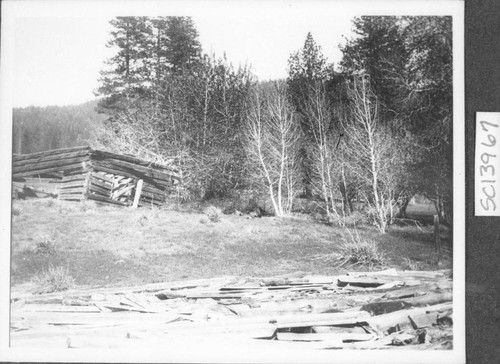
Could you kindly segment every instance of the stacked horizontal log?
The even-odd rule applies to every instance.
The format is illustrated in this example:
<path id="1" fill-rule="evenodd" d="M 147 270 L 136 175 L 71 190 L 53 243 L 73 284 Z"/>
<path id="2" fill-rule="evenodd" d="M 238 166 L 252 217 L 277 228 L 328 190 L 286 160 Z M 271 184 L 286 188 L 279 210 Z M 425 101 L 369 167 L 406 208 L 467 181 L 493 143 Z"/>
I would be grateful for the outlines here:
<path id="1" fill-rule="evenodd" d="M 84 170 L 79 173 L 70 174 L 62 177 L 58 187 L 58 198 L 61 200 L 68 200 L 79 201 L 85 199 L 87 189 L 89 174 L 90 172 Z"/>
<path id="2" fill-rule="evenodd" d="M 12 293 L 11 344 L 17 347 L 40 345 L 73 347 L 78 339 L 82 339 L 78 347 L 126 347 L 139 341 L 130 340 L 137 337 L 145 338 L 144 344 L 151 345 L 157 335 L 170 344 L 177 338 L 183 338 L 194 344 L 200 336 L 207 340 L 218 339 L 224 343 L 239 337 L 244 345 L 265 345 L 269 349 L 282 347 L 286 343 L 302 349 L 388 349 L 406 346 L 416 349 L 450 349 L 453 344 L 453 321 L 452 284 L 447 271 L 425 273 L 388 271 L 379 273 L 350 273 L 344 276 L 325 277 L 311 276 L 266 279 L 246 277 L 223 277 L 190 281 L 158 283 L 135 287 L 85 289 L 42 295 Z"/>
<path id="3" fill-rule="evenodd" d="M 93 151 L 92 156 L 92 166 L 93 170 L 112 174 L 134 179 L 134 181 L 143 180 L 143 185 L 141 195 L 138 206 L 160 205 L 164 204 L 167 197 L 175 193 L 176 187 L 180 182 L 180 177 L 176 168 L 171 166 L 165 166 L 155 163 L 150 163 L 134 157 L 101 151 Z"/>
<path id="4" fill-rule="evenodd" d="M 101 202 L 127 206 L 131 205 L 135 194 L 138 181 L 142 179 L 143 185 L 139 199 L 139 206 L 163 205 L 168 197 L 175 195 L 180 182 L 180 176 L 177 169 L 173 166 L 167 166 L 149 162 L 130 156 L 102 151 L 92 150 L 88 147 L 76 147 L 23 155 L 13 155 L 13 177 L 15 189 L 19 191 L 24 187 L 23 183 L 29 179 L 45 177 L 51 178 L 51 183 L 59 184 L 57 190 L 60 199 L 67 200 L 80 200 L 86 198 Z"/>
<path id="5" fill-rule="evenodd" d="M 71 172 L 85 169 L 86 165 L 90 160 L 91 151 L 89 147 L 78 147 L 74 148 L 68 148 L 23 155 L 13 155 L 12 172 L 14 182 L 24 177 L 53 176 L 53 175 L 60 176 L 59 172 L 71 173 Z"/>
<path id="6" fill-rule="evenodd" d="M 171 195 L 175 193 L 175 189 L 171 187 L 162 188 L 158 188 L 154 185 L 150 183 L 144 182 L 142 189 L 141 197 L 139 201 L 139 206 L 143 206 L 160 205 L 164 204 L 167 198 L 173 196 Z"/>

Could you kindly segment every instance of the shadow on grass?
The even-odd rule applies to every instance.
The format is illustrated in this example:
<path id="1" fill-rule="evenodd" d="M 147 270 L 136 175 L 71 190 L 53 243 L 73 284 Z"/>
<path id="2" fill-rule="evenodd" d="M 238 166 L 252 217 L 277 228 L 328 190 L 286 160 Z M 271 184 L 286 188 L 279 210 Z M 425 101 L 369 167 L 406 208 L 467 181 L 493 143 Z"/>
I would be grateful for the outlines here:
<path id="1" fill-rule="evenodd" d="M 103 286 L 125 282 L 132 284 L 146 282 L 151 280 L 151 271 L 148 267 L 141 264 L 136 264 L 132 261 L 123 259 L 109 251 L 59 251 L 51 255 L 41 255 L 29 250 L 26 250 L 18 254 L 13 255 L 12 259 L 13 265 L 12 264 L 11 284 L 15 284 L 28 282 L 34 277 L 41 274 L 46 271 L 51 267 L 62 267 L 67 268 L 69 275 L 74 278 L 76 285 L 86 285 Z"/>

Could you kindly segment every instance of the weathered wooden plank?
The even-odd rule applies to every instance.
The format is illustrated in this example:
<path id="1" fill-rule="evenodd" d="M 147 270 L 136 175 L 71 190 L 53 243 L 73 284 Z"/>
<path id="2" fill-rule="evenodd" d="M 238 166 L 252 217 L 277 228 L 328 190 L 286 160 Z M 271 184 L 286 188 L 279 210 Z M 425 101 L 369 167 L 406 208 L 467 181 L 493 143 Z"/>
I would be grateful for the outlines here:
<path id="1" fill-rule="evenodd" d="M 420 306 L 433 305 L 445 302 L 450 302 L 453 298 L 452 292 L 445 292 L 443 293 L 438 293 L 430 294 L 413 298 L 404 299 L 404 302 L 412 306 Z"/>
<path id="2" fill-rule="evenodd" d="M 150 324 L 163 323 L 178 319 L 180 315 L 165 312 L 148 315 L 137 311 L 129 310 L 131 311 L 88 312 L 84 313 L 78 312 L 12 312 L 12 322 L 23 322 L 35 324 L 64 325 L 106 324 L 118 324 L 122 325 L 131 324 L 140 324 L 145 325 Z"/>
<path id="3" fill-rule="evenodd" d="M 87 188 L 83 187 L 72 187 L 74 188 L 70 188 L 63 190 L 62 190 L 57 194 L 60 196 L 64 195 L 68 195 L 80 193 L 80 194 L 85 192 Z"/>
<path id="4" fill-rule="evenodd" d="M 390 301 L 374 302 L 367 304 L 363 305 L 360 310 L 368 312 L 372 315 L 378 315 L 385 314 L 400 310 L 407 308 L 412 307 L 412 305 L 403 301 L 396 300 L 398 301 Z"/>
<path id="5" fill-rule="evenodd" d="M 127 162 L 133 164 L 142 166 L 151 167 L 161 171 L 163 170 L 166 171 L 178 172 L 178 170 L 175 166 L 171 165 L 164 165 L 152 162 L 150 162 L 131 156 L 103 151 L 93 151 L 93 156 L 99 159 L 115 159 L 121 161 Z"/>
<path id="6" fill-rule="evenodd" d="M 114 168 L 111 166 L 105 165 L 100 162 L 93 162 L 93 169 L 95 170 L 108 172 L 114 174 L 121 175 L 135 179 L 141 178 L 148 183 L 158 188 L 165 188 L 171 186 L 171 182 L 163 180 L 155 179 L 150 178 L 143 175 L 143 174 L 136 171 L 124 170 L 125 169 Z"/>
<path id="7" fill-rule="evenodd" d="M 79 151 L 64 153 L 53 155 L 46 155 L 30 159 L 18 160 L 13 159 L 13 167 L 18 167 L 22 166 L 35 165 L 41 163 L 56 161 L 74 158 L 78 158 L 90 160 L 90 150 L 79 150 Z"/>
<path id="8" fill-rule="evenodd" d="M 154 194 L 162 195 L 163 193 L 164 195 L 167 190 L 165 189 L 161 189 L 149 184 L 150 183 L 145 182 L 143 185 L 143 191 L 148 192 Z"/>
<path id="9" fill-rule="evenodd" d="M 449 270 L 431 271 L 399 271 L 398 274 L 399 276 L 408 277 L 431 278 L 435 278 L 440 279 L 449 277 L 449 275 L 451 271 L 448 269 Z"/>
<path id="10" fill-rule="evenodd" d="M 114 294 L 137 293 L 152 293 L 170 289 L 170 290 L 175 291 L 187 290 L 191 288 L 204 287 L 218 287 L 236 282 L 237 278 L 234 276 L 222 276 L 224 277 L 206 278 L 182 281 L 175 281 L 147 284 L 138 286 L 98 288 L 86 289 L 84 288 L 67 290 L 63 293 L 59 292 L 36 295 L 30 293 L 13 291 L 11 294 L 11 299 L 14 300 L 24 299 L 26 303 L 35 302 L 43 302 L 43 300 L 51 300 L 53 299 L 60 300 L 64 297 L 71 298 L 89 298 L 95 294 Z"/>
<path id="11" fill-rule="evenodd" d="M 105 165 L 118 171 L 127 171 L 136 175 L 140 179 L 145 179 L 140 177 L 142 176 L 147 177 L 151 179 L 158 180 L 162 180 L 171 183 L 173 179 L 180 179 L 180 177 L 172 172 L 165 172 L 153 169 L 153 168 L 134 164 L 123 161 L 112 159 L 105 159 L 107 160 L 96 162 L 101 165 Z"/>
<path id="12" fill-rule="evenodd" d="M 80 181 L 85 180 L 88 173 L 87 171 L 81 171 L 80 173 L 76 173 L 64 175 L 58 182 L 54 182 L 59 184 L 61 183 L 64 183 L 74 181 Z"/>
<path id="13" fill-rule="evenodd" d="M 87 156 L 79 156 L 79 157 L 63 159 L 59 158 L 49 161 L 45 162 L 24 164 L 12 167 L 12 173 L 15 174 L 34 170 L 38 170 L 63 166 L 90 161 L 90 158 Z"/>
<path id="14" fill-rule="evenodd" d="M 368 332 L 363 328 L 367 326 L 368 325 L 354 325 L 350 324 L 352 325 L 343 325 L 321 326 L 313 326 L 310 330 L 314 333 L 338 333 L 342 334 L 349 333 L 355 333 L 359 334 L 366 333 Z"/>
<path id="15" fill-rule="evenodd" d="M 376 287 L 392 282 L 387 280 L 381 279 L 378 277 L 361 277 L 341 276 L 343 277 L 338 277 L 338 281 L 337 285 L 340 287 L 344 287 L 348 285 L 356 287 Z"/>
<path id="16" fill-rule="evenodd" d="M 143 184 L 143 180 L 141 179 L 137 181 L 137 183 L 134 196 L 132 207 L 135 208 L 139 207 L 138 206 L 139 200 L 141 196 L 142 188 Z"/>
<path id="17" fill-rule="evenodd" d="M 443 281 L 435 283 L 428 283 L 412 286 L 399 288 L 388 292 L 381 296 L 381 299 L 391 300 L 394 299 L 402 299 L 421 296 L 428 294 L 430 292 L 438 291 L 442 292 L 452 290 L 452 281 Z"/>
<path id="18" fill-rule="evenodd" d="M 96 179 L 104 181 L 112 185 L 114 184 L 114 179 L 105 175 L 103 172 L 92 172 L 91 177 Z"/>
<path id="19" fill-rule="evenodd" d="M 82 188 L 83 189 L 78 189 L 76 190 L 63 193 L 59 193 L 57 196 L 61 199 L 61 198 L 70 197 L 76 197 L 74 196 L 84 197 L 84 192 L 85 194 L 86 190 Z"/>
<path id="20" fill-rule="evenodd" d="M 88 166 L 84 167 L 82 163 L 73 163 L 75 164 L 71 164 L 63 166 L 58 166 L 50 168 L 33 170 L 24 172 L 19 172 L 13 173 L 13 178 L 18 178 L 28 176 L 34 176 L 52 173 L 53 172 L 59 172 L 72 170 L 76 170 L 87 171 Z"/>
<path id="21" fill-rule="evenodd" d="M 266 290 L 266 287 L 256 286 L 232 286 L 228 287 L 223 287 L 219 288 L 219 291 L 262 291 Z"/>
<path id="22" fill-rule="evenodd" d="M 46 157 L 52 155 L 56 155 L 68 153 L 81 151 L 85 150 L 90 152 L 90 147 L 86 146 L 79 146 L 81 147 L 64 148 L 45 151 L 35 153 L 27 154 L 14 154 L 12 160 L 17 162 L 18 161 L 26 160 L 41 157 Z"/>
<path id="23" fill-rule="evenodd" d="M 214 299 L 233 298 L 241 298 L 243 294 L 239 293 L 235 293 L 219 294 L 207 292 L 208 293 L 199 292 L 201 293 L 194 293 L 186 294 L 185 298 L 192 299 L 203 299 L 210 298 Z"/>
<path id="24" fill-rule="evenodd" d="M 97 313 L 101 312 L 98 307 L 92 306 L 67 306 L 55 304 L 28 304 L 23 307 L 22 312 L 50 312 L 73 313 Z"/>
<path id="25" fill-rule="evenodd" d="M 108 197 L 111 197 L 111 190 L 106 189 L 92 184 L 91 183 L 88 187 L 88 190 L 93 193 Z"/>
<path id="26" fill-rule="evenodd" d="M 112 193 L 112 198 L 116 199 L 121 196 L 130 191 L 133 189 L 134 189 L 135 185 L 133 184 L 129 185 L 127 185 L 121 189 L 120 190 L 116 190 L 113 192 Z"/>
<path id="27" fill-rule="evenodd" d="M 24 181 L 21 183 L 30 183 L 28 184 L 36 183 L 49 185 L 53 185 L 59 183 L 60 181 L 60 179 L 56 178 L 43 178 L 39 177 L 33 178 L 28 177 L 23 179 Z"/>
<path id="28" fill-rule="evenodd" d="M 91 176 L 89 181 L 91 185 L 92 184 L 98 186 L 102 188 L 107 189 L 111 191 L 114 185 L 108 182 L 104 182 L 95 178 Z"/>
<path id="29" fill-rule="evenodd" d="M 374 339 L 374 337 L 372 334 L 364 333 L 313 333 L 311 334 L 305 333 L 277 332 L 277 339 L 284 341 L 327 341 L 332 342 L 339 341 L 343 342 L 360 341 L 366 341 Z"/>
<path id="30" fill-rule="evenodd" d="M 302 327 L 323 326 L 346 324 L 352 324 L 360 322 L 364 322 L 371 317 L 369 313 L 364 311 L 358 311 L 354 312 L 331 313 L 315 314 L 306 314 L 299 316 L 297 315 L 278 317 L 276 319 L 278 329 Z"/>
<path id="31" fill-rule="evenodd" d="M 59 190 L 63 190 L 74 187 L 84 187 L 86 182 L 85 179 L 78 179 L 76 180 L 75 180 L 67 182 L 61 182 L 58 187 Z"/>
<path id="32" fill-rule="evenodd" d="M 88 199 L 95 200 L 95 201 L 109 203 L 124 206 L 129 206 L 129 204 L 127 203 L 111 199 L 111 198 L 91 193 L 87 193 L 86 196 Z"/>
<path id="33" fill-rule="evenodd" d="M 248 304 L 229 304 L 227 307 L 242 317 L 271 316 L 279 315 L 296 314 L 303 315 L 307 313 L 313 313 L 317 314 L 332 310 L 332 300 L 322 299 L 300 299 L 288 301 L 276 301 L 262 302 L 258 299 L 254 299 Z"/>
<path id="34" fill-rule="evenodd" d="M 141 195 L 141 198 L 158 200 L 159 201 L 165 201 L 166 197 L 165 194 L 157 194 L 143 191 Z"/>
<path id="35" fill-rule="evenodd" d="M 114 183 L 113 185 L 115 189 L 120 188 L 134 182 L 137 179 L 135 179 L 128 177 L 119 176 L 115 176 L 114 179 Z"/>
<path id="36" fill-rule="evenodd" d="M 97 305 L 105 307 L 112 310 L 113 311 L 130 311 L 134 312 L 151 313 L 160 313 L 156 310 L 153 310 L 146 308 L 136 306 L 138 305 L 132 306 L 128 306 L 111 303 L 103 302 L 101 302 Z"/>
<path id="37" fill-rule="evenodd" d="M 367 320 L 368 324 L 372 327 L 381 332 L 384 332 L 398 325 L 402 329 L 405 327 L 412 327 L 409 317 L 411 317 L 419 320 L 428 315 L 433 315 L 432 318 L 434 321 L 434 317 L 438 312 L 450 310 L 453 306 L 452 303 L 445 303 L 427 307 L 407 309 L 408 310 L 401 310 L 386 314 L 372 317 Z"/>

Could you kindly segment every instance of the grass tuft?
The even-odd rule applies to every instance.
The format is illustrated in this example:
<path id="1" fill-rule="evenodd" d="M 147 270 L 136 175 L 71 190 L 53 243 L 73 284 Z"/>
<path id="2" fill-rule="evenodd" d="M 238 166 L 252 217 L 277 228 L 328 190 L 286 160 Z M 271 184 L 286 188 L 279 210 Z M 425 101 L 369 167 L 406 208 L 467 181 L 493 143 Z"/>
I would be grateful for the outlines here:
<path id="1" fill-rule="evenodd" d="M 34 294 L 42 294 L 62 291 L 66 290 L 70 288 L 74 285 L 74 278 L 70 276 L 67 268 L 59 267 L 49 267 L 48 271 L 45 271 L 40 275 L 35 276 L 32 281 L 35 286 Z"/>
<path id="2" fill-rule="evenodd" d="M 339 246 L 339 250 L 342 262 L 339 267 L 346 265 L 366 267 L 370 269 L 376 267 L 385 265 L 385 254 L 379 250 L 378 244 L 375 240 L 361 238 L 357 232 L 353 235 L 348 229 L 350 235 L 350 239 L 345 241 Z"/>
<path id="3" fill-rule="evenodd" d="M 14 207 L 12 209 L 12 216 L 17 216 L 21 215 L 22 210 L 18 208 Z"/>
<path id="4" fill-rule="evenodd" d="M 223 212 L 218 208 L 212 205 L 211 205 L 206 208 L 205 208 L 203 212 L 207 217 L 209 221 L 214 222 L 220 222 L 222 218 Z"/>

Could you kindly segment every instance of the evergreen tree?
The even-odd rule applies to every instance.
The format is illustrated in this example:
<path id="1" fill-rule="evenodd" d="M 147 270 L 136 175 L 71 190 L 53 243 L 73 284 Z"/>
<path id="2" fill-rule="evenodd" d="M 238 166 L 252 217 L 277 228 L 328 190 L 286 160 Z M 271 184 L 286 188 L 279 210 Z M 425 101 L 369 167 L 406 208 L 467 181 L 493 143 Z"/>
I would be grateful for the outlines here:
<path id="1" fill-rule="evenodd" d="M 293 53 L 288 60 L 288 75 L 287 82 L 289 95 L 293 106 L 300 113 L 300 123 L 303 134 L 306 141 L 300 151 L 303 174 L 304 179 L 302 183 L 305 195 L 311 197 L 313 188 L 312 183 L 312 157 L 305 146 L 314 141 L 314 124 L 309 111 L 310 99 L 317 89 L 327 90 L 327 93 L 331 92 L 334 78 L 333 66 L 328 64 L 320 46 L 316 44 L 310 31 L 306 37 L 303 48 Z"/>
<path id="2" fill-rule="evenodd" d="M 364 16 L 353 20 L 354 31 L 357 36 L 348 42 L 342 49 L 343 57 L 340 63 L 344 73 L 349 76 L 364 74 L 370 76 L 370 82 L 382 106 L 383 123 L 396 119 L 395 115 L 401 110 L 401 96 L 397 79 L 404 68 L 408 57 L 400 27 L 401 18 L 392 16 L 380 17 Z"/>
<path id="3" fill-rule="evenodd" d="M 189 17 L 168 17 L 166 21 L 166 59 L 172 71 L 178 73 L 184 70 L 191 70 L 195 67 L 200 64 L 201 58 L 201 46 L 198 40 L 198 33 L 191 18 Z"/>
<path id="4" fill-rule="evenodd" d="M 121 109 L 120 102 L 133 99 L 144 93 L 148 87 L 150 80 L 149 56 L 150 42 L 152 31 L 150 23 L 146 17 L 118 17 L 110 22 L 116 30 L 111 32 L 111 40 L 107 43 L 107 47 L 116 47 L 117 51 L 116 55 L 107 61 L 108 69 L 102 71 L 100 80 L 101 84 L 97 93 L 106 97 L 100 104 L 100 107 L 104 109 Z"/>
<path id="5" fill-rule="evenodd" d="M 326 58 L 323 54 L 320 46 L 316 44 L 310 31 L 306 37 L 303 48 L 295 52 L 289 57 L 288 64 L 288 75 L 287 82 L 291 98 L 294 105 L 298 111 L 303 111 L 308 94 L 311 88 L 315 87 L 315 83 L 326 83 L 333 78 L 333 66 L 327 63 Z"/>
<path id="6" fill-rule="evenodd" d="M 191 18 L 187 17 L 118 17 L 110 22 L 114 29 L 111 33 L 111 38 L 106 46 L 117 48 L 117 53 L 107 61 L 107 68 L 101 72 L 100 85 L 96 94 L 104 96 L 99 105 L 100 111 L 111 115 L 112 120 L 114 113 L 137 107 L 136 103 L 157 94 L 161 87 L 160 83 L 170 74 L 178 74 L 186 70 L 193 71 L 201 63 L 201 47 L 198 39 L 198 34 Z"/>
<path id="7" fill-rule="evenodd" d="M 358 74 L 368 75 L 381 106 L 382 123 L 389 126 L 388 130 L 401 140 L 411 140 L 411 143 L 399 143 L 400 153 L 406 165 L 407 177 L 405 182 L 407 189 L 407 200 L 413 193 L 421 193 L 435 202 L 442 220 L 451 222 L 452 184 L 452 72 L 451 17 L 362 17 L 354 20 L 354 26 L 357 37 L 348 41 L 343 50 L 343 58 L 341 64 L 345 73 L 351 76 Z"/>

